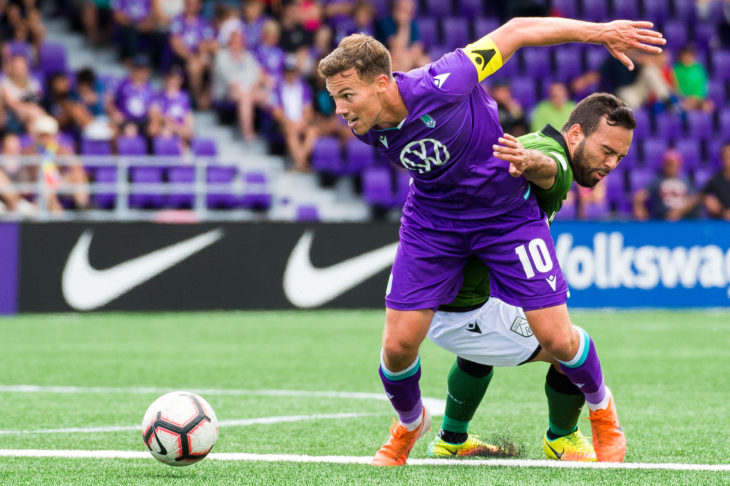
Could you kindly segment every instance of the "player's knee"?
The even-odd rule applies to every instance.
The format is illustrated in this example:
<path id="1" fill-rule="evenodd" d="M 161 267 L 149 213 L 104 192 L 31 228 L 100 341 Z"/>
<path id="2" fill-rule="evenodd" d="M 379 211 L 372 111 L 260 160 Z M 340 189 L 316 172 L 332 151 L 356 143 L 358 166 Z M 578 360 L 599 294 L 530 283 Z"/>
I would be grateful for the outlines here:
<path id="1" fill-rule="evenodd" d="M 541 344 L 546 351 L 552 356 L 561 361 L 570 361 L 575 355 L 579 346 L 579 335 L 571 328 L 569 332 L 554 333 L 545 339 Z"/>
<path id="2" fill-rule="evenodd" d="M 406 336 L 391 335 L 389 336 L 385 336 L 383 342 L 383 352 L 384 356 L 392 360 L 397 360 L 397 361 L 413 359 L 418 355 L 419 343 L 407 338 Z"/>

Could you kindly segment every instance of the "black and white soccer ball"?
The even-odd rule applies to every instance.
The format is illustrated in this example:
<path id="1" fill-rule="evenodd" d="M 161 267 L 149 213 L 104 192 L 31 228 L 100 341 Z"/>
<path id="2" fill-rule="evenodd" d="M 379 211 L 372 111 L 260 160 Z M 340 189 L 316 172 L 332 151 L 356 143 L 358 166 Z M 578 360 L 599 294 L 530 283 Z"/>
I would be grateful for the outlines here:
<path id="1" fill-rule="evenodd" d="M 217 440 L 218 434 L 218 421 L 214 411 L 207 401 L 194 393 L 183 391 L 178 391 L 164 394 L 152 403 L 145 414 L 142 424 L 142 437 L 151 454 L 159 461 L 171 466 L 186 466 L 201 460 L 206 457 Z"/>

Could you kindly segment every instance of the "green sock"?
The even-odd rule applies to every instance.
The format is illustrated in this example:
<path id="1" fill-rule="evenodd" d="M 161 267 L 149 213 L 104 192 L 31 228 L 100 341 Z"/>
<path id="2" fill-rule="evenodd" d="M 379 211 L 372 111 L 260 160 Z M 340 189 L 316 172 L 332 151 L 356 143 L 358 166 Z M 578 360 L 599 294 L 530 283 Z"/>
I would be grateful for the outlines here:
<path id="1" fill-rule="evenodd" d="M 467 433 L 469 423 L 481 401 L 493 376 L 493 370 L 491 366 L 482 365 L 458 358 L 452 366 L 447 381 L 448 389 L 445 412 L 442 424 L 442 430 L 451 433 L 463 434 Z"/>
<path id="2" fill-rule="evenodd" d="M 545 391 L 547 397 L 549 412 L 549 436 L 564 436 L 573 432 L 577 429 L 577 425 L 585 400 L 583 393 L 564 375 L 558 372 L 550 365 L 546 378 Z"/>

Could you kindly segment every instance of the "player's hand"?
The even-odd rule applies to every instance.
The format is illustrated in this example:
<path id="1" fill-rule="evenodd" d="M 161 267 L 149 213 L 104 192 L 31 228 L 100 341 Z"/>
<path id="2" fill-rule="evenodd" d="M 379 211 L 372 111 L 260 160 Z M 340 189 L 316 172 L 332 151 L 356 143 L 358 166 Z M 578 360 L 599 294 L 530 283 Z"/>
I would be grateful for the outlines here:
<path id="1" fill-rule="evenodd" d="M 602 24 L 605 29 L 601 32 L 599 42 L 604 45 L 609 52 L 630 70 L 634 70 L 634 63 L 627 55 L 628 51 L 635 49 L 652 54 L 658 54 L 663 51 L 659 46 L 666 44 L 666 39 L 664 39 L 661 33 L 650 29 L 654 26 L 652 22 L 642 21 L 616 20 L 611 22 Z"/>
<path id="2" fill-rule="evenodd" d="M 498 144 L 493 144 L 493 150 L 495 157 L 510 163 L 509 172 L 514 178 L 521 176 L 528 167 L 528 152 L 514 136 L 506 133 L 498 139 Z"/>

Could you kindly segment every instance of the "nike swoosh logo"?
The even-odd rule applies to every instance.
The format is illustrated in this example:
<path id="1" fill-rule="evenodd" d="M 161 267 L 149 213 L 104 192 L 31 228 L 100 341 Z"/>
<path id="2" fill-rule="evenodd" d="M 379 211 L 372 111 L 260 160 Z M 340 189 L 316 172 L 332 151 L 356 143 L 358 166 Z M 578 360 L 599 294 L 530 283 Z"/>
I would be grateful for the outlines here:
<path id="1" fill-rule="evenodd" d="M 559 453 L 553 448 L 551 447 L 549 443 L 546 442 L 546 444 L 550 450 L 554 453 L 558 460 L 560 460 L 562 457 L 564 453 L 564 450 Z"/>
<path id="2" fill-rule="evenodd" d="M 89 229 L 83 233 L 70 253 L 62 274 L 62 289 L 65 300 L 74 309 L 84 311 L 93 310 L 103 306 L 221 239 L 223 235 L 222 229 L 216 229 L 186 240 L 182 241 L 102 270 L 94 269 L 89 262 L 89 248 L 94 234 Z"/>
<path id="3" fill-rule="evenodd" d="M 376 274 L 392 265 L 396 252 L 398 243 L 393 243 L 385 246 L 351 258 L 325 268 L 316 268 L 311 264 L 310 251 L 314 235 L 312 231 L 308 229 L 302 236 L 290 254 L 283 277 L 283 287 L 285 295 L 293 305 L 302 308 L 316 307 L 324 304 L 343 294 Z"/>

